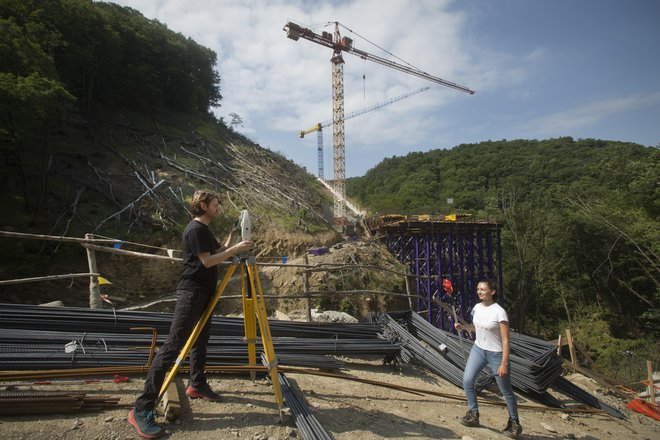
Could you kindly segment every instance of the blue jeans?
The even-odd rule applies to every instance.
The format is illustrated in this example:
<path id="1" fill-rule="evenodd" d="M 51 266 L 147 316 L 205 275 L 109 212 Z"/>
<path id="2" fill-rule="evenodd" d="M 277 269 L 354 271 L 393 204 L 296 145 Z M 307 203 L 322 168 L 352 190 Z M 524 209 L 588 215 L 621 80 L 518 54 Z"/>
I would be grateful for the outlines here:
<path id="1" fill-rule="evenodd" d="M 512 388 L 510 374 L 511 374 L 510 361 L 507 367 L 507 375 L 503 377 L 499 377 L 497 373 L 502 360 L 502 352 L 496 352 L 484 350 L 480 348 L 475 344 L 471 350 L 466 365 L 463 377 L 463 384 L 465 393 L 468 400 L 468 409 L 472 411 L 478 411 L 476 392 L 474 384 L 477 377 L 483 368 L 488 364 L 495 376 L 499 388 L 502 393 L 507 405 L 510 419 L 518 420 L 517 401 Z"/>

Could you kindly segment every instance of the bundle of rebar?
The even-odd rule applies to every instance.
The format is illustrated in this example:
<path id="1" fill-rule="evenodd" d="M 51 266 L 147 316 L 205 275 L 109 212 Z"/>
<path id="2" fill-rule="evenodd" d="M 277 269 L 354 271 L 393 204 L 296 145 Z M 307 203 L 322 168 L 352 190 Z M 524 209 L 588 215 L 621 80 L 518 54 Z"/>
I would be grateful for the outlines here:
<path id="1" fill-rule="evenodd" d="M 55 331 L 0 329 L 0 370 L 35 370 L 147 365 L 153 336 L 144 334 L 55 332 Z M 341 368 L 343 364 L 332 355 L 380 354 L 387 355 L 396 352 L 400 348 L 384 339 L 327 339 L 279 337 L 272 339 L 280 364 L 284 365 L 319 368 L 330 370 Z M 248 361 L 248 348 L 243 338 L 238 336 L 211 336 L 207 345 L 207 365 L 246 365 Z M 254 344 L 256 352 L 263 353 L 261 340 Z M 165 336 L 159 336 L 156 344 L 163 344 Z"/>
<path id="2" fill-rule="evenodd" d="M 279 378 L 281 385 L 282 392 L 286 405 L 290 408 L 296 425 L 299 430 L 303 440 L 332 440 L 334 438 L 320 423 L 312 413 L 303 396 L 293 387 L 284 374 L 279 373 Z"/>
<path id="3" fill-rule="evenodd" d="M 531 399 L 549 406 L 560 407 L 562 403 L 547 392 L 547 388 L 551 382 L 561 374 L 561 360 L 556 354 L 556 346 L 541 340 L 514 332 L 510 332 L 510 348 L 511 380 L 513 388 Z M 468 355 L 473 345 L 473 341 L 466 337 L 462 338 L 456 335 L 433 326 L 416 313 L 410 313 L 405 315 L 415 335 L 427 343 L 437 346 L 444 345 L 448 348 L 440 352 L 462 371 L 464 371 Z M 487 365 L 481 372 L 494 379 L 493 373 Z"/>
<path id="4" fill-rule="evenodd" d="M 0 415 L 41 414 L 45 414 L 68 413 L 80 411 L 97 411 L 108 408 L 116 407 L 120 399 L 112 397 L 102 396 L 88 397 L 85 393 L 54 391 L 0 391 Z"/>
<path id="5" fill-rule="evenodd" d="M 510 349 L 511 377 L 514 388 L 527 393 L 544 393 L 551 382 L 560 376 L 562 361 L 556 354 L 556 346 L 545 341 L 511 331 L 510 336 Z M 427 343 L 436 345 L 445 344 L 448 348 L 444 353 L 452 362 L 464 370 L 467 356 L 472 348 L 473 342 L 468 338 L 460 338 L 456 335 L 433 326 L 416 313 L 409 313 L 408 318 L 415 334 Z"/>
<path id="6" fill-rule="evenodd" d="M 112 309 L 94 309 L 63 307 L 46 307 L 0 303 L 0 324 L 3 328 L 24 329 L 38 329 L 55 331 L 106 332 L 129 333 L 132 327 L 152 327 L 160 334 L 167 334 L 172 320 L 172 313 L 165 313 L 130 311 L 124 311 Z M 340 338 L 377 339 L 381 327 L 372 323 L 332 323 L 268 320 L 272 336 L 316 338 Z M 212 316 L 211 335 L 244 336 L 244 320 L 240 317 L 230 317 Z"/>
<path id="7" fill-rule="evenodd" d="M 607 413 L 616 418 L 625 419 L 625 415 L 616 409 L 606 404 L 597 398 L 573 383 L 562 377 L 558 377 L 552 382 L 551 387 L 581 402 L 589 405 L 593 407 L 605 410 Z"/>
<path id="8" fill-rule="evenodd" d="M 392 317 L 388 314 L 382 314 L 379 319 L 383 327 L 383 336 L 392 342 L 401 345 L 401 349 L 397 356 L 400 361 L 404 363 L 409 363 L 418 364 L 435 373 L 457 386 L 462 388 L 463 369 L 458 367 L 442 354 L 439 344 L 420 341 L 416 336 L 412 334 Z M 481 389 L 487 385 L 493 380 L 492 377 L 482 372 L 478 377 L 476 384 L 477 389 Z M 414 312 L 406 312 L 409 321 L 409 315 Z"/>
<path id="9" fill-rule="evenodd" d="M 561 374 L 561 360 L 556 354 L 556 346 L 535 338 L 511 332 L 510 343 L 511 380 L 514 389 L 531 399 L 552 407 L 562 407 L 561 402 L 546 391 L 549 384 Z M 424 364 L 431 364 L 428 368 L 458 386 L 462 388 L 462 377 L 473 342 L 468 338 L 459 336 L 435 327 L 416 313 L 407 311 L 387 314 L 392 319 L 396 319 L 414 339 L 420 339 L 425 345 L 418 349 L 417 357 L 421 358 Z M 477 391 L 494 381 L 494 375 L 487 365 L 481 372 L 476 382 Z M 438 357 L 445 361 L 435 365 Z M 437 371 L 438 365 L 442 367 L 442 371 Z"/>

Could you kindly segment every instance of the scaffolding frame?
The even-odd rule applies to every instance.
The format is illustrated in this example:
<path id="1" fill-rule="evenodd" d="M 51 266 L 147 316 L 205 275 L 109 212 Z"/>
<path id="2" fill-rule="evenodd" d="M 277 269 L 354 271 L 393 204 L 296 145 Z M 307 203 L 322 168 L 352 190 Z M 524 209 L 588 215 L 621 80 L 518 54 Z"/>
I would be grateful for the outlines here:
<path id="1" fill-rule="evenodd" d="M 498 298 L 504 305 L 505 297 L 502 276 L 501 224 L 494 222 L 442 221 L 411 221 L 404 220 L 379 225 L 377 232 L 387 247 L 410 272 L 416 281 L 417 312 L 422 315 L 433 325 L 444 330 L 453 331 L 453 318 L 433 301 L 434 296 L 444 303 L 454 306 L 460 316 L 466 317 L 472 306 L 477 303 L 476 285 L 480 279 L 488 278 L 494 280 L 497 285 Z M 453 285 L 453 295 L 449 295 L 442 287 L 443 278 L 449 279 Z"/>

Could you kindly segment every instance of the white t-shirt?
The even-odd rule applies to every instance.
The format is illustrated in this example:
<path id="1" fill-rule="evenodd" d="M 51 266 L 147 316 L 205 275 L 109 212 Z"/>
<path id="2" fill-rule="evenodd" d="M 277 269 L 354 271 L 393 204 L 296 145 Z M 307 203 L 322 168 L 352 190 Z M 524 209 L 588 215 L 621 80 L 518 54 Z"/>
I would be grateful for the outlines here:
<path id="1" fill-rule="evenodd" d="M 473 322 L 475 326 L 475 331 L 476 335 L 475 344 L 479 347 L 484 350 L 496 352 L 502 352 L 502 337 L 500 327 L 500 322 L 504 321 L 508 322 L 508 316 L 506 312 L 498 303 L 494 303 L 486 307 L 480 302 L 475 305 L 472 310 Z"/>

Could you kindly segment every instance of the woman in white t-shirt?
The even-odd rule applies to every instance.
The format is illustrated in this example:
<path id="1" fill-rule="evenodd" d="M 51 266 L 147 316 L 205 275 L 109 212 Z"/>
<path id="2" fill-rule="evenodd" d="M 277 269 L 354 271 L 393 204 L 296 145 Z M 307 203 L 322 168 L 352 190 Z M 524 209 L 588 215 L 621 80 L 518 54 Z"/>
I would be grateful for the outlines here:
<path id="1" fill-rule="evenodd" d="M 477 293 L 481 302 L 476 304 L 472 310 L 472 324 L 455 323 L 455 328 L 459 331 L 463 330 L 474 331 L 476 336 L 474 344 L 467 360 L 463 378 L 464 389 L 468 400 L 468 412 L 463 418 L 459 419 L 460 423 L 469 427 L 479 426 L 479 412 L 474 384 L 479 373 L 488 363 L 494 375 L 508 407 L 509 421 L 502 433 L 511 438 L 518 438 L 522 430 L 518 417 L 517 402 L 511 386 L 509 355 L 510 351 L 509 340 L 509 323 L 507 313 L 495 300 L 496 292 L 495 285 L 490 279 L 478 282 Z"/>

